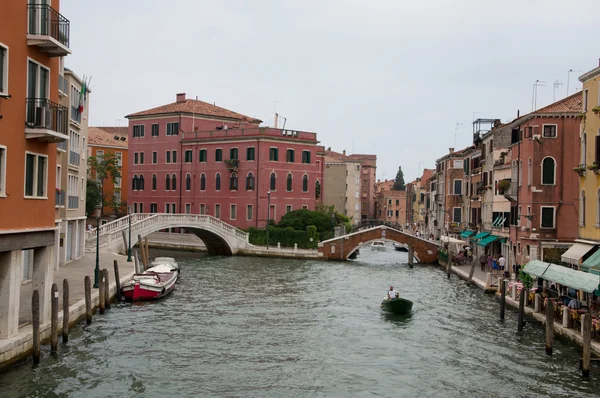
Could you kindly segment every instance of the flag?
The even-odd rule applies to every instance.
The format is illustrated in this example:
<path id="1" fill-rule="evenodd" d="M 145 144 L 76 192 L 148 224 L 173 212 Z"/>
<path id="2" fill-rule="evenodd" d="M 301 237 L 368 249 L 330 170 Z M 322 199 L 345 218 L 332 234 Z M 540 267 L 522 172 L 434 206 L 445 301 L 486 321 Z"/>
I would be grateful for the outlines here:
<path id="1" fill-rule="evenodd" d="M 85 102 L 86 100 L 86 96 L 87 86 L 84 77 L 84 83 L 83 81 L 82 87 L 79 98 L 79 102 L 78 111 L 80 114 L 83 113 L 84 109 Z"/>

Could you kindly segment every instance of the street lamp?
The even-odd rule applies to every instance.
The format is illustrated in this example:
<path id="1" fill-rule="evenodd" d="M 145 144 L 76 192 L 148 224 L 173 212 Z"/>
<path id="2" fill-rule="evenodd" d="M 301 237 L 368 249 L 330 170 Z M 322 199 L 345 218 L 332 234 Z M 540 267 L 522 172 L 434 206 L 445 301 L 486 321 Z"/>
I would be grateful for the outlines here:
<path id="1" fill-rule="evenodd" d="M 269 248 L 269 231 L 270 213 L 270 190 L 267 192 L 268 204 L 267 225 L 266 228 L 266 245 L 267 251 Z"/>
<path id="2" fill-rule="evenodd" d="M 130 205 L 127 207 L 128 211 L 128 219 L 129 217 L 128 224 L 129 234 L 128 245 L 128 249 L 127 254 L 128 252 L 127 262 L 132 262 L 131 251 L 131 222 L 132 214 L 131 216 L 132 210 L 132 206 Z"/>
<path id="3" fill-rule="evenodd" d="M 98 289 L 99 273 L 99 237 L 100 233 L 99 229 L 100 225 L 100 219 L 102 212 L 102 204 L 97 204 L 94 209 L 94 213 L 96 217 L 96 233 L 97 237 L 96 242 L 96 261 L 94 273 L 94 283 L 93 287 Z"/>

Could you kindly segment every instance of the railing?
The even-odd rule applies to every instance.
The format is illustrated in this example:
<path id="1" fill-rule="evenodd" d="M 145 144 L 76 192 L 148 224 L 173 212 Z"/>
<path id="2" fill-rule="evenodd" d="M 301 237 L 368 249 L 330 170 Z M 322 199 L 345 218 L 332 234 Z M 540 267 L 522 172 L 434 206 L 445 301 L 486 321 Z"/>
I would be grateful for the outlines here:
<path id="1" fill-rule="evenodd" d="M 79 166 L 80 164 L 80 154 L 73 151 L 69 151 L 69 165 Z"/>
<path id="2" fill-rule="evenodd" d="M 65 140 L 66 141 L 62 141 L 58 143 L 57 144 L 57 149 L 61 150 L 66 152 L 67 148 L 67 141 Z"/>
<path id="3" fill-rule="evenodd" d="M 64 135 L 68 135 L 68 121 L 67 108 L 45 98 L 27 98 L 26 101 L 27 106 L 26 119 L 26 127 L 29 128 L 50 130 Z"/>
<path id="4" fill-rule="evenodd" d="M 505 189 L 504 192 L 505 195 L 513 196 L 517 196 L 518 186 L 517 182 L 515 181 L 510 181 L 510 185 L 509 188 Z"/>
<path id="5" fill-rule="evenodd" d="M 73 196 L 69 195 L 68 198 L 68 209 L 78 209 L 79 205 L 79 197 L 77 196 Z"/>
<path id="6" fill-rule="evenodd" d="M 57 11 L 48 5 L 42 4 L 28 4 L 29 21 L 28 34 L 40 36 L 50 36 L 66 47 L 69 48 L 70 34 L 70 22 Z"/>
<path id="7" fill-rule="evenodd" d="M 129 224 L 129 220 L 128 216 L 123 217 L 103 225 L 99 228 L 101 236 L 117 231 L 127 228 Z M 147 218 L 154 216 L 154 214 L 131 214 L 131 220 L 132 224 L 137 222 L 142 221 Z M 97 229 L 92 229 L 94 230 L 86 231 L 86 241 L 96 238 Z"/>
<path id="8" fill-rule="evenodd" d="M 64 206 L 65 204 L 65 195 L 63 191 L 56 190 L 55 199 L 55 206 Z"/>
<path id="9" fill-rule="evenodd" d="M 69 83 L 67 79 L 62 75 L 59 74 L 58 86 L 58 90 L 66 95 L 69 95 Z"/>

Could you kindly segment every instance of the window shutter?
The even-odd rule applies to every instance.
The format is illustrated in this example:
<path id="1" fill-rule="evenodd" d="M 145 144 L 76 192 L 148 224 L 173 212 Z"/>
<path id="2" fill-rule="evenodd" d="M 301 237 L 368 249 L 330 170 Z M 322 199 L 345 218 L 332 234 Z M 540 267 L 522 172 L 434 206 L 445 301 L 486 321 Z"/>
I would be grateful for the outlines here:
<path id="1" fill-rule="evenodd" d="M 600 136 L 596 136 L 595 139 L 595 162 L 596 164 L 600 164 Z"/>

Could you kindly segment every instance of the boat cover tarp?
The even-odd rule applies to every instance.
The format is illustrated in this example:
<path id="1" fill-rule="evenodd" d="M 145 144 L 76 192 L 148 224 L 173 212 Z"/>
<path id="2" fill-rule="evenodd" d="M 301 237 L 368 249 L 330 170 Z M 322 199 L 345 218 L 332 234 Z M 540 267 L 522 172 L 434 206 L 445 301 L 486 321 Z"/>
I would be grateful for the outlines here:
<path id="1" fill-rule="evenodd" d="M 446 236 L 441 236 L 440 239 L 442 242 L 454 244 L 462 244 L 466 245 L 467 244 L 465 241 L 458 239 Z"/>
<path id="2" fill-rule="evenodd" d="M 477 240 L 485 237 L 489 235 L 491 233 L 487 232 L 481 232 L 470 239 L 475 240 Z"/>
<path id="3" fill-rule="evenodd" d="M 574 243 L 566 252 L 561 255 L 561 261 L 566 262 L 570 264 L 577 265 L 581 264 L 581 260 L 584 255 L 594 248 L 594 246 L 589 244 L 579 243 Z"/>
<path id="4" fill-rule="evenodd" d="M 600 267 L 600 250 L 598 250 L 593 254 L 581 264 L 581 267 L 587 269 L 592 268 L 596 268 Z"/>
<path id="5" fill-rule="evenodd" d="M 498 239 L 502 238 L 501 237 L 493 235 L 491 235 L 484 238 L 477 243 L 479 246 L 483 246 L 484 247 Z"/>
<path id="6" fill-rule="evenodd" d="M 526 273 L 535 277 L 540 277 L 546 280 L 558 283 L 562 285 L 570 287 L 577 290 L 581 290 L 590 293 L 597 289 L 600 284 L 600 275 L 596 275 L 576 270 L 563 266 L 537 260 L 533 260 L 526 264 L 523 270 Z"/>
<path id="7" fill-rule="evenodd" d="M 469 237 L 474 234 L 476 233 L 474 232 L 476 231 L 466 230 L 461 233 L 460 237 L 464 239 Z"/>

